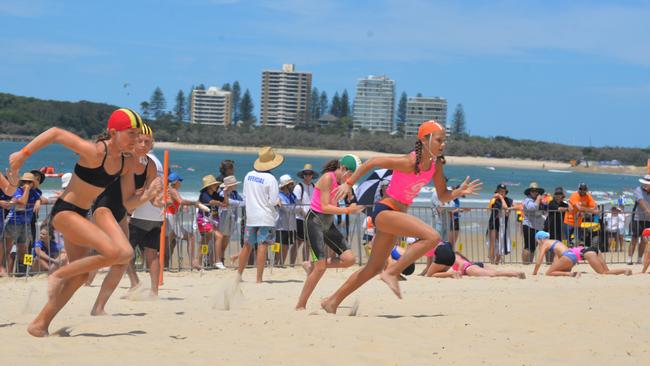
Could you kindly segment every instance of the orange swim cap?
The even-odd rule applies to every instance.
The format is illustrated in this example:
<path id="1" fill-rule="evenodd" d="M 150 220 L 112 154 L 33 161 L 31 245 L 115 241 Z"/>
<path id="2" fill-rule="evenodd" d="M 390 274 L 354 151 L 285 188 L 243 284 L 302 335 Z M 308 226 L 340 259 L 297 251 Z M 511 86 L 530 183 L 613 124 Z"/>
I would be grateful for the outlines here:
<path id="1" fill-rule="evenodd" d="M 420 139 L 437 131 L 444 132 L 444 129 L 440 124 L 433 120 L 428 121 L 424 122 L 420 125 L 418 132 L 418 138 Z"/>
<path id="2" fill-rule="evenodd" d="M 134 128 L 141 129 L 143 123 L 142 119 L 139 114 L 129 109 L 121 108 L 113 112 L 109 118 L 108 123 L 108 129 L 114 129 L 117 131 L 121 131 Z"/>

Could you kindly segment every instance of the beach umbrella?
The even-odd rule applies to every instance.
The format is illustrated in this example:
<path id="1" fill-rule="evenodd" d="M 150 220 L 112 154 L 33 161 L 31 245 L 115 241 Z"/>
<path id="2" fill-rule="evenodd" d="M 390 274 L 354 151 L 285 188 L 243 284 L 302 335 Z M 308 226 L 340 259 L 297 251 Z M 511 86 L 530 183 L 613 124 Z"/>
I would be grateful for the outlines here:
<path id="1" fill-rule="evenodd" d="M 386 169 L 380 169 L 374 171 L 371 175 L 356 188 L 355 193 L 358 205 L 372 205 L 379 200 L 381 184 L 384 181 L 390 181 L 392 174 L 392 170 Z"/>

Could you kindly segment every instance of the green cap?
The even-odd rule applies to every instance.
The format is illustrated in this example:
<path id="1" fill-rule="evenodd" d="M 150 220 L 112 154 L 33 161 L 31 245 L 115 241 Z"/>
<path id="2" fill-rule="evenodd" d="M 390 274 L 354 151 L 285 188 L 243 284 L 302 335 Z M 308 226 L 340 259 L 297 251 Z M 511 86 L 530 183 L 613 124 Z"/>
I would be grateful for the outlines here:
<path id="1" fill-rule="evenodd" d="M 339 163 L 343 166 L 344 166 L 349 170 L 353 172 L 359 167 L 362 163 L 359 157 L 355 155 L 349 154 L 347 154 L 342 157 L 339 161 Z"/>

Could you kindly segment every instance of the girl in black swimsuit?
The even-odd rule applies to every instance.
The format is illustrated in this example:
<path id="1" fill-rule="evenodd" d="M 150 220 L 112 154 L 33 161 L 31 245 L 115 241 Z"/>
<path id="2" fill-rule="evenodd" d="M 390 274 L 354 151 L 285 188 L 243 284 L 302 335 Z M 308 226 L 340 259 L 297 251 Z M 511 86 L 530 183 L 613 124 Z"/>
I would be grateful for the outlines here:
<path id="1" fill-rule="evenodd" d="M 134 253 L 128 241 L 114 219 L 105 226 L 100 223 L 93 223 L 87 219 L 87 214 L 93 202 L 108 186 L 125 173 L 126 158 L 121 154 L 133 151 L 143 122 L 138 114 L 128 109 L 118 109 L 112 113 L 108 121 L 107 139 L 97 142 L 87 141 L 72 133 L 55 127 L 43 132 L 22 149 L 8 157 L 13 176 L 17 176 L 19 170 L 30 155 L 53 143 L 60 143 L 80 156 L 75 168 L 73 176 L 68 186 L 54 206 L 51 213 L 51 223 L 65 238 L 65 247 L 70 260 L 69 264 L 60 268 L 48 277 L 48 301 L 38 315 L 28 326 L 28 331 L 31 335 L 39 337 L 48 335 L 48 327 L 55 316 L 85 281 L 89 272 L 107 266 L 128 262 Z M 86 256 L 90 249 L 94 249 L 98 255 Z"/>
<path id="2" fill-rule="evenodd" d="M 155 194 L 156 186 L 150 184 L 142 195 L 135 195 L 135 190 L 145 187 L 146 173 L 140 175 L 136 174 L 137 155 L 128 160 L 132 163 L 124 169 L 128 169 L 124 176 L 119 178 L 109 186 L 99 195 L 92 208 L 93 219 L 96 223 L 116 221 L 127 239 L 128 237 L 128 226 L 126 214 L 152 198 Z M 129 264 L 121 263 L 112 266 L 103 281 L 98 295 L 91 311 L 91 315 L 106 315 L 104 308 L 110 297 L 117 287 L 124 273 L 127 272 L 131 283 L 131 288 L 138 288 L 139 280 L 134 270 L 127 270 Z M 143 122 L 140 135 L 152 135 L 152 129 Z"/>

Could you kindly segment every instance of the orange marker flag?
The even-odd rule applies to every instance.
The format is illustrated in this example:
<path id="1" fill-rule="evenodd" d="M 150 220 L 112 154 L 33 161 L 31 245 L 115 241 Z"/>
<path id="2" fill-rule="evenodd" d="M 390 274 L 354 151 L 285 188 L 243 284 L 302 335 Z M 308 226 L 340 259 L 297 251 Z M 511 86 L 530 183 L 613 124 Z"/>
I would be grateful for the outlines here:
<path id="1" fill-rule="evenodd" d="M 163 216 L 163 218 L 160 237 L 160 246 L 159 257 L 160 267 L 159 286 L 163 284 L 164 261 L 165 255 L 165 241 L 166 225 L 166 221 Z M 163 207 L 166 208 L 168 200 L 168 177 L 169 151 L 165 149 L 164 153 L 163 172 Z M 165 214 L 165 208 L 163 211 L 163 215 Z"/>

